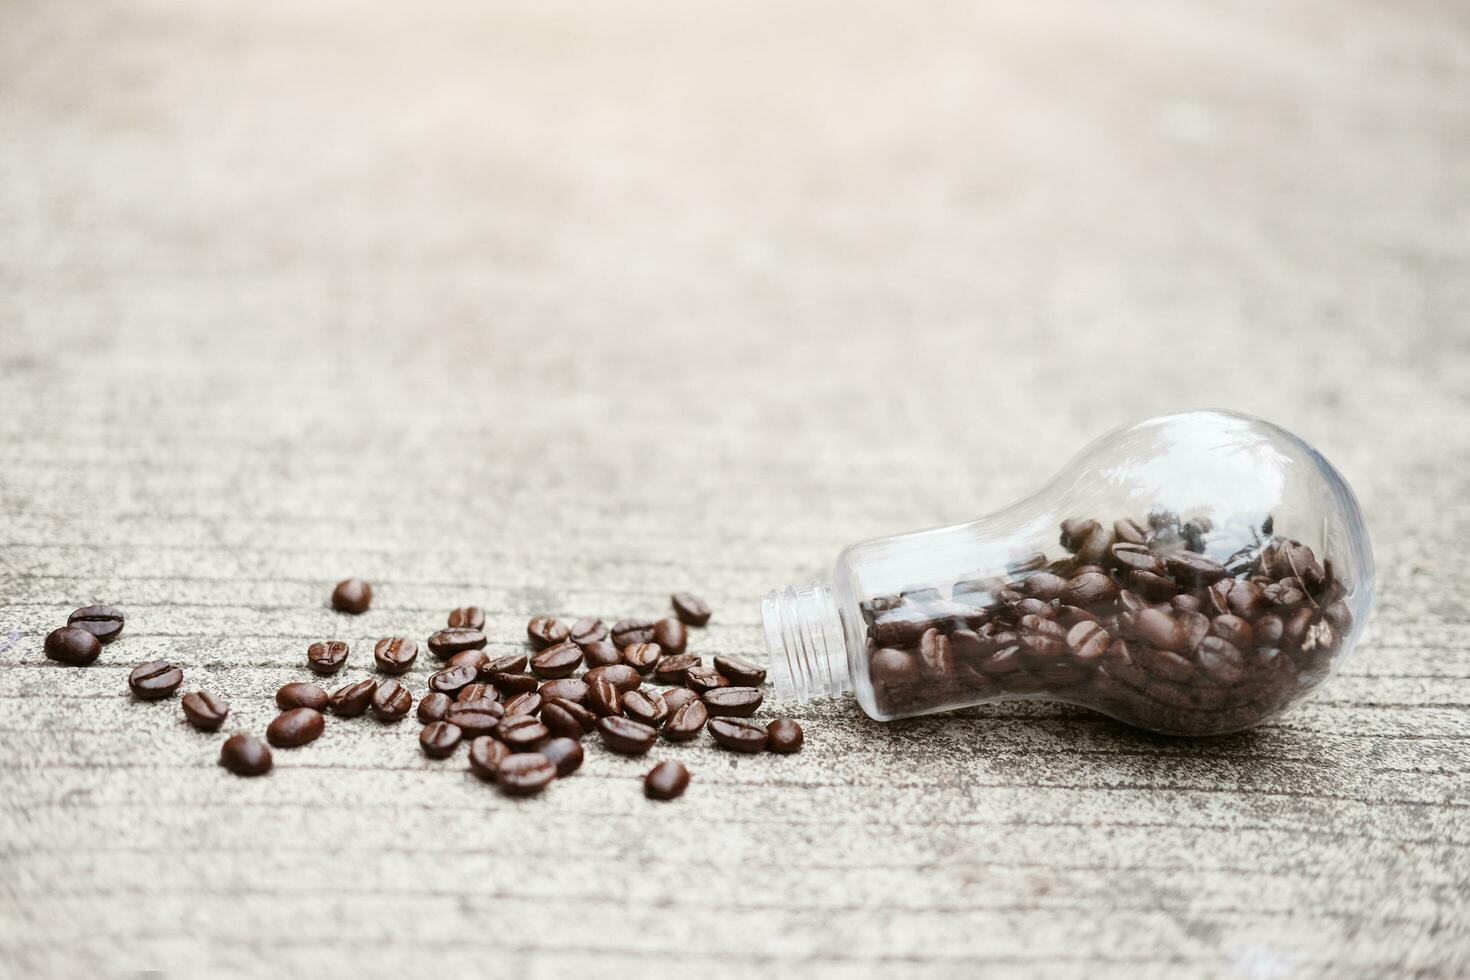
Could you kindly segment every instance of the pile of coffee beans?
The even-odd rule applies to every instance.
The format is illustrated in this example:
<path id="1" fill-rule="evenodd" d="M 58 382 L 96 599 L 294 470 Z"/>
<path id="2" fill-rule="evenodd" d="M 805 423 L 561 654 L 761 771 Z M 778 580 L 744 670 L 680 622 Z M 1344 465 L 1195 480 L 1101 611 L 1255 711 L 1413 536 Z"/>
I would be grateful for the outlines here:
<path id="1" fill-rule="evenodd" d="M 1139 727 L 1172 734 L 1212 734 L 1238 730 L 1271 718 L 1323 680 L 1353 621 L 1330 561 L 1320 561 L 1307 545 L 1275 534 L 1270 516 L 1251 529 L 1251 542 L 1219 562 L 1206 555 L 1214 526 L 1206 519 L 1181 520 L 1173 513 L 1153 512 L 1142 522 L 1124 518 L 1109 526 L 1085 517 L 1062 522 L 1059 543 L 1068 553 L 1053 559 L 1041 553 L 1007 566 L 1004 575 L 980 575 L 951 583 L 869 598 L 861 605 L 867 628 L 869 677 L 881 711 L 902 715 L 955 707 L 991 698 L 1048 697 L 1092 707 Z"/>
<path id="2" fill-rule="evenodd" d="M 441 666 L 429 677 L 417 703 L 420 748 L 431 759 L 448 759 L 467 742 L 469 771 L 512 795 L 530 795 L 577 771 L 584 759 L 582 738 L 595 732 L 603 748 L 613 753 L 643 757 L 659 743 L 689 742 L 708 726 L 714 744 L 733 751 L 790 753 L 800 750 L 804 736 L 797 722 L 782 718 L 766 724 L 750 719 L 763 702 L 764 667 L 735 657 L 716 656 L 711 663 L 688 651 L 688 626 L 704 626 L 712 616 L 708 604 L 687 592 L 672 595 L 673 617 L 620 619 L 609 626 L 593 616 L 569 623 L 541 615 L 528 622 L 525 653 L 486 654 L 485 612 L 474 605 L 455 609 L 424 645 Z M 266 728 L 264 741 L 250 733 L 234 733 L 221 745 L 220 765 L 239 776 L 260 776 L 272 770 L 272 751 L 306 746 L 324 734 L 327 712 L 345 720 L 370 713 L 382 724 L 394 724 L 409 716 L 415 695 L 400 678 L 415 665 L 420 646 L 414 639 L 395 635 L 376 641 L 372 660 L 380 676 L 351 681 L 330 692 L 309 680 L 284 683 L 275 693 L 276 716 Z M 123 614 L 109 606 L 90 606 L 79 609 L 44 641 L 47 657 L 72 665 L 89 665 L 122 630 Z M 158 701 L 174 694 L 184 682 L 183 670 L 159 659 L 135 667 L 127 682 L 138 700 Z M 217 732 L 229 717 L 230 705 L 206 691 L 193 691 L 180 700 L 184 719 L 200 732 Z M 682 795 L 691 780 L 688 769 L 676 762 L 661 762 L 645 777 L 645 795 L 662 801 Z M 338 673 L 351 659 L 349 643 L 325 639 L 307 647 L 305 667 L 321 677 Z M 372 602 L 372 585 L 355 578 L 337 584 L 330 603 L 336 610 L 358 615 Z"/>

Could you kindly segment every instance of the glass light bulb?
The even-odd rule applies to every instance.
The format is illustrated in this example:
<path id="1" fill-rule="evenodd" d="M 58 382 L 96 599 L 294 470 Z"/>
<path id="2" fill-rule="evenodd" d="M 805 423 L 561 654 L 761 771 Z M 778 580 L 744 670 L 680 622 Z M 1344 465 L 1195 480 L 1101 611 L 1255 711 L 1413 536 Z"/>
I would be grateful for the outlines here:
<path id="1" fill-rule="evenodd" d="M 886 721 L 1004 699 L 1049 699 L 1078 704 L 1139 727 L 1167 734 L 1208 735 L 1238 731 L 1274 718 L 1319 686 L 1353 649 L 1371 607 L 1375 573 L 1368 535 L 1354 494 L 1335 468 L 1305 441 L 1273 424 L 1231 412 L 1195 411 L 1159 417 L 1116 430 L 1089 445 L 1040 491 L 1003 511 L 964 524 L 883 538 L 850 546 L 838 557 L 830 583 L 772 591 L 762 606 L 777 695 L 799 700 L 851 691 L 868 715 Z"/>

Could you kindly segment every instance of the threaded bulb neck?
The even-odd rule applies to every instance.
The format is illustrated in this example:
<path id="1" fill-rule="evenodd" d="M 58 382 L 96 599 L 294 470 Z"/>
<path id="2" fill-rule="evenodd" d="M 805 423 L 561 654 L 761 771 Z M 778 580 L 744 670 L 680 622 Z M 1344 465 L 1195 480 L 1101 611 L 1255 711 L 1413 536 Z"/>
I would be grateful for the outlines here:
<path id="1" fill-rule="evenodd" d="M 837 697 L 851 689 L 843 627 L 831 585 L 818 583 L 806 588 L 789 587 L 769 592 L 762 601 L 762 613 L 775 693 L 780 699 L 801 702 L 818 697 Z"/>

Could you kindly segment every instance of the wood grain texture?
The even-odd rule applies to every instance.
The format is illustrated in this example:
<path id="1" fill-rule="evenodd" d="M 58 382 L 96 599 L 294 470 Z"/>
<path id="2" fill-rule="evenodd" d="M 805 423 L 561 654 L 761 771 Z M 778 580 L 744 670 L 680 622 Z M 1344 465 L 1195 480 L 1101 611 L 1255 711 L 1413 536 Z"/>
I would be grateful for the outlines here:
<path id="1" fill-rule="evenodd" d="M 1470 24 L 1457 4 L 837 4 L 406 4 L 165 2 L 72 6 L 11 0 L 0 4 L 0 968 L 5 976 L 447 976 L 462 968 L 531 977 L 656 975 L 655 953 L 692 976 L 1455 977 L 1470 973 L 1470 563 L 1470 183 Z M 844 701 L 790 707 L 808 731 L 799 756 L 734 758 L 702 740 L 655 756 L 682 758 L 696 775 L 685 799 L 653 805 L 638 784 L 650 764 L 591 749 L 584 770 L 535 800 L 514 801 L 417 749 L 417 725 L 338 720 L 260 781 L 233 779 L 214 765 L 220 739 L 189 730 L 176 702 L 132 703 L 124 679 L 135 663 L 166 656 L 234 708 L 227 729 L 264 729 L 277 685 L 303 678 L 309 641 L 349 640 L 348 678 L 366 675 L 375 637 L 428 634 L 456 604 L 484 605 L 493 650 L 518 650 L 531 614 L 658 615 L 674 589 L 699 591 L 717 611 L 691 648 L 763 659 L 757 599 L 769 587 L 812 580 L 850 540 L 972 518 L 1023 496 L 1093 435 L 1126 420 L 1190 405 L 1224 405 L 1277 420 L 1320 446 L 1358 488 L 1374 538 L 1380 601 L 1357 654 L 1314 700 L 1255 733 L 1195 743 L 1146 736 L 1070 706 L 1024 702 L 881 726 Z M 97 598 L 126 608 L 127 632 L 87 670 L 47 663 L 40 640 L 73 607 Z M 326 608 L 331 583 L 350 574 L 378 586 L 370 613 L 347 619 Z"/>

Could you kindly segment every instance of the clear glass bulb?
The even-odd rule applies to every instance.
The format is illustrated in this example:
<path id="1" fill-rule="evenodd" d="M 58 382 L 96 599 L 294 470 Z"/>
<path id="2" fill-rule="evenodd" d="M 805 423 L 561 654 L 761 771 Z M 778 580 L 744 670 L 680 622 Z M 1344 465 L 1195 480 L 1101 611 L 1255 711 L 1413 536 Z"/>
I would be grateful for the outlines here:
<path id="1" fill-rule="evenodd" d="M 1323 682 L 1354 647 L 1372 604 L 1374 576 L 1371 546 L 1355 495 L 1335 468 L 1306 442 L 1275 425 L 1233 412 L 1197 411 L 1159 417 L 1116 430 L 1088 446 L 1039 492 L 998 513 L 961 525 L 909 533 L 851 545 L 838 557 L 830 583 L 772 591 L 762 604 L 776 694 L 799 700 L 851 691 L 870 717 L 889 720 L 1000 700 L 1051 699 L 1085 706 L 1137 727 L 1168 734 L 1209 735 L 1238 731 L 1276 717 Z"/>

